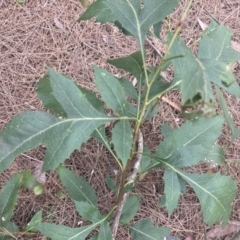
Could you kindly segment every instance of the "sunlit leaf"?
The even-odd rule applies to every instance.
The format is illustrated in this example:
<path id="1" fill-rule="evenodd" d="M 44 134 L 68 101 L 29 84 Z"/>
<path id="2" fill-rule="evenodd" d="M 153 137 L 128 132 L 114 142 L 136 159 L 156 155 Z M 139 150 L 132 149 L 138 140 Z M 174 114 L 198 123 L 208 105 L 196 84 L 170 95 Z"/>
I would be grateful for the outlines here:
<path id="1" fill-rule="evenodd" d="M 114 127 L 112 131 L 112 140 L 114 147 L 115 152 L 116 150 L 117 155 L 122 161 L 124 167 L 125 167 L 130 156 L 131 151 L 132 147 L 133 136 L 131 126 L 129 121 L 127 120 L 120 120 Z"/>
<path id="2" fill-rule="evenodd" d="M 144 219 L 146 220 L 142 220 L 133 225 L 129 226 L 131 233 L 132 239 L 135 240 L 162 240 L 169 235 L 170 231 L 168 228 L 164 227 L 157 227 L 153 226 L 153 224 L 150 219 Z"/>
<path id="3" fill-rule="evenodd" d="M 75 201 L 83 202 L 87 202 L 88 203 L 94 207 L 97 207 L 97 197 L 95 192 L 92 188 L 90 184 L 85 180 L 80 177 L 79 177 L 74 173 L 68 169 L 64 167 L 59 167 L 58 170 L 59 175 L 62 183 L 66 189 L 70 197 Z"/>
<path id="4" fill-rule="evenodd" d="M 120 223 L 123 224 L 127 224 L 133 219 L 137 212 L 139 207 L 140 207 L 140 202 L 138 197 L 136 196 L 131 196 L 129 197 L 128 197 L 124 206 L 123 209 L 120 219 Z"/>

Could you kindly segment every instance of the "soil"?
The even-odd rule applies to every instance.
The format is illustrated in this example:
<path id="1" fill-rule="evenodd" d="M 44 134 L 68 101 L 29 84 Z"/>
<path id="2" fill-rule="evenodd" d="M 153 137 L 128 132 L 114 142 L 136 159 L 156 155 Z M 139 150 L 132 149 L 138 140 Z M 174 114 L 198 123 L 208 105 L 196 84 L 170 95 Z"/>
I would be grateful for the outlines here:
<path id="1" fill-rule="evenodd" d="M 0 0 L 0 130 L 14 116 L 26 110 L 44 110 L 43 105 L 37 97 L 35 92 L 37 83 L 46 73 L 46 66 L 49 66 L 73 79 L 80 85 L 90 90 L 97 92 L 94 82 L 93 73 L 91 66 L 95 65 L 105 68 L 117 76 L 127 76 L 125 72 L 120 71 L 106 63 L 106 60 L 126 56 L 137 50 L 137 42 L 131 37 L 126 37 L 112 24 L 106 24 L 102 25 L 92 20 L 81 22 L 76 21 L 84 10 L 78 0 L 44 0 L 34 1 L 26 0 L 21 4 L 14 0 Z M 134 194 L 141 196 L 141 207 L 133 221 L 150 217 L 157 226 L 166 226 L 172 229 L 171 234 L 177 236 L 181 239 L 204 240 L 206 233 L 212 229 L 203 223 L 199 202 L 192 189 L 188 188 L 186 194 L 182 195 L 177 208 L 170 217 L 164 208 L 157 208 L 159 200 L 163 195 L 164 187 L 162 177 L 162 169 L 149 172 L 142 182 L 138 183 Z M 31 218 L 37 211 L 43 210 L 44 221 L 48 221 L 73 227 L 80 227 L 82 219 L 77 213 L 73 204 L 69 198 L 60 199 L 57 193 L 60 189 L 65 192 L 59 181 L 57 174 L 53 172 L 47 172 L 47 181 L 43 194 L 36 196 L 31 190 L 21 190 L 13 219 L 20 229 L 24 229 Z M 81 147 L 81 152 L 75 151 L 65 164 L 79 175 L 88 180 L 97 192 L 99 199 L 99 206 L 102 213 L 106 213 L 117 198 L 107 187 L 105 183 L 106 174 L 117 167 L 104 147 L 95 140 L 90 140 Z M 215 18 L 221 23 L 229 27 L 233 33 L 233 40 L 240 43 L 240 0 L 195 0 L 181 31 L 181 36 L 190 47 L 201 35 L 201 29 L 197 20 L 201 19 L 204 23 L 209 24 L 211 18 Z M 166 122 L 176 128 L 183 122 L 180 114 L 170 105 L 163 100 L 158 107 L 162 110 L 158 116 L 144 125 L 143 131 L 145 142 L 150 149 L 154 150 L 162 138 L 159 130 L 161 123 Z M 44 157 L 45 147 L 39 147 L 18 157 L 9 169 L 0 176 L 0 187 L 14 174 L 28 167 L 32 172 Z M 230 137 L 229 129 L 225 126 L 219 143 L 227 150 L 225 168 L 237 182 L 238 187 L 240 183 L 239 173 L 240 138 L 236 139 L 229 147 Z M 171 23 L 171 30 L 176 27 L 188 1 L 181 0 L 179 6 L 164 24 L 161 36 L 165 40 L 168 27 L 167 23 Z M 240 100 L 226 94 L 228 105 L 235 122 L 236 127 L 240 127 Z M 231 220 L 240 221 L 240 194 L 239 189 L 232 206 Z M 148 57 L 148 63 L 155 65 L 160 61 L 160 57 L 147 41 L 146 46 Z M 131 239 L 129 231 L 125 227 L 120 227 L 118 233 L 117 240 L 126 240 Z M 173 92 L 164 96 L 176 105 L 180 105 L 180 97 L 178 93 Z M 192 171 L 205 172 L 209 170 L 209 166 L 203 164 L 190 169 Z M 234 71 L 238 83 L 240 83 L 240 66 L 236 65 Z M 164 48 L 151 39 L 149 40 L 163 53 Z M 234 233 L 218 239 L 230 240 Z M 44 239 L 42 235 L 38 234 L 30 239 Z M 27 239 L 23 236 L 17 236 L 16 239 Z M 171 78 L 171 70 L 166 73 Z M 192 48 L 196 51 L 196 43 Z"/>

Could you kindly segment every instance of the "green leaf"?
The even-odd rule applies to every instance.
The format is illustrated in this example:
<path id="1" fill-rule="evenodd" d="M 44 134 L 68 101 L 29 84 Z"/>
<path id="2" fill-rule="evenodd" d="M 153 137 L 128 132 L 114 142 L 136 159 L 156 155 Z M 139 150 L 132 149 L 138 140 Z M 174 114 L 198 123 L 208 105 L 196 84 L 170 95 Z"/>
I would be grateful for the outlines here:
<path id="1" fill-rule="evenodd" d="M 126 95 L 134 99 L 135 100 L 139 99 L 138 98 L 138 94 L 132 83 L 127 79 L 125 78 L 121 78 L 120 77 L 119 82 L 121 85 Z"/>
<path id="2" fill-rule="evenodd" d="M 218 59 L 208 59 L 196 58 L 183 42 L 177 37 L 170 51 L 170 57 L 179 56 L 177 55 L 182 55 L 185 57 L 172 59 L 173 64 L 175 72 L 174 82 L 181 80 L 182 82 L 180 87 L 182 95 L 182 100 L 184 105 L 192 106 L 201 100 L 203 101 L 205 106 L 211 105 L 214 98 L 212 93 L 211 82 L 229 91 L 236 91 L 231 87 L 225 87 L 235 83 L 235 79 L 231 71 L 231 67 L 227 63 L 222 62 Z M 169 34 L 169 42 L 172 37 L 172 34 Z M 236 95 L 240 93 L 235 92 Z"/>
<path id="3" fill-rule="evenodd" d="M 178 176 L 172 170 L 168 169 L 166 169 L 163 177 L 165 183 L 164 192 L 166 199 L 165 205 L 167 209 L 169 214 L 172 214 L 173 210 L 177 207 L 179 199 L 181 192 L 181 188 L 180 183 L 178 179 Z"/>
<path id="4" fill-rule="evenodd" d="M 43 103 L 44 107 L 53 111 L 53 112 L 58 114 L 63 117 L 67 117 L 66 113 L 60 104 L 54 96 L 53 94 L 53 90 L 50 83 L 50 78 L 48 74 L 41 79 L 40 80 L 37 85 L 37 94 Z M 96 97 L 96 94 L 90 91 L 89 91 L 82 87 L 78 86 L 75 84 L 82 93 L 95 109 L 103 113 L 104 113 L 104 103 L 100 101 L 101 100 Z M 70 78 L 68 81 L 72 81 Z"/>
<path id="5" fill-rule="evenodd" d="M 157 113 L 158 115 L 159 110 L 158 99 L 154 99 L 156 100 L 153 100 L 149 103 L 151 104 L 148 104 L 144 117 L 144 121 L 146 121 L 152 119 Z"/>
<path id="6" fill-rule="evenodd" d="M 240 128 L 236 128 L 238 129 L 235 129 L 234 135 L 232 137 L 232 141 L 233 141 L 240 136 Z"/>
<path id="7" fill-rule="evenodd" d="M 114 147 L 115 152 L 116 152 L 118 157 L 122 160 L 123 166 L 125 169 L 128 159 L 129 159 L 132 147 L 132 143 L 133 139 L 132 131 L 130 123 L 128 120 L 120 120 L 114 127 L 112 131 L 112 140 Z"/>
<path id="8" fill-rule="evenodd" d="M 216 90 L 218 100 L 221 108 L 223 112 L 224 117 L 227 124 L 230 129 L 232 135 L 232 139 L 234 134 L 235 129 L 234 128 L 234 124 L 233 119 L 230 113 L 225 100 L 222 93 L 219 89 L 218 87 Z"/>
<path id="9" fill-rule="evenodd" d="M 111 175 L 107 174 L 105 180 L 106 183 L 109 189 L 116 193 L 118 192 L 118 187 L 117 189 L 116 182 L 109 176 Z"/>
<path id="10" fill-rule="evenodd" d="M 121 116 L 125 116 L 134 117 L 136 116 L 136 110 L 134 106 L 127 101 L 125 94 L 121 85 L 117 79 L 111 74 L 105 70 L 97 67 L 95 65 L 94 69 L 95 75 L 95 81 L 98 89 L 105 103 L 117 113 Z"/>
<path id="11" fill-rule="evenodd" d="M 178 172 L 181 176 L 183 178 L 190 184 L 196 193 L 200 201 L 201 205 L 201 209 L 203 213 L 204 221 L 210 226 L 219 221 L 221 221 L 224 227 L 226 225 L 230 216 L 231 211 L 230 207 L 235 197 L 237 187 L 235 182 L 233 181 L 231 177 L 227 176 L 221 176 L 220 173 L 214 174 L 193 174 Z"/>
<path id="12" fill-rule="evenodd" d="M 225 161 L 225 155 L 223 149 L 218 145 L 214 145 L 207 156 L 206 155 L 206 160 L 210 162 L 212 164 L 223 164 Z"/>
<path id="13" fill-rule="evenodd" d="M 46 144 L 47 148 L 46 155 L 44 160 L 43 171 L 56 168 L 59 164 L 69 157 L 72 152 L 80 147 L 82 143 L 86 142 L 94 129 L 110 120 L 109 116 L 102 117 L 102 114 L 98 114 L 94 117 L 80 115 L 78 118 L 60 119 L 53 116 L 47 113 L 35 111 L 36 112 L 26 112 L 20 115 L 13 117 L 11 122 L 7 124 L 4 130 L 0 134 L 0 142 L 1 146 L 0 153 L 0 173 L 10 166 L 10 165 L 17 156 L 24 152 L 26 152 L 42 144 Z"/>
<path id="14" fill-rule="evenodd" d="M 87 7 L 91 6 L 91 3 L 87 0 L 79 0 L 84 8 L 89 8 Z"/>
<path id="15" fill-rule="evenodd" d="M 67 117 L 67 115 L 66 113 L 60 104 L 56 99 L 53 94 L 53 91 L 50 83 L 50 79 L 49 75 L 45 75 L 37 84 L 37 91 L 36 91 L 38 96 L 41 100 L 45 108 L 52 110 L 55 113 L 59 114 L 60 116 Z"/>
<path id="16" fill-rule="evenodd" d="M 161 142 L 159 146 L 156 150 L 156 155 L 158 158 L 167 160 L 169 164 L 172 164 L 176 167 L 185 167 L 193 165 L 203 160 L 209 155 L 212 150 L 212 148 L 219 136 L 220 136 L 224 120 L 222 116 L 219 116 L 211 118 L 199 118 L 191 122 L 187 122 L 179 128 L 175 130 L 170 134 L 166 136 L 163 142 Z"/>
<path id="17" fill-rule="evenodd" d="M 105 4 L 105 0 L 97 0 L 84 12 L 78 20 L 78 21 L 92 19 L 90 18 L 96 17 L 96 21 L 103 23 L 110 22 L 114 22 L 115 20 L 115 18 L 110 8 Z"/>
<path id="18" fill-rule="evenodd" d="M 95 192 L 92 188 L 90 184 L 85 180 L 80 177 L 79 177 L 74 173 L 68 169 L 64 167 L 59 167 L 58 170 L 59 175 L 62 183 L 66 189 L 70 197 L 75 201 L 82 202 L 86 202 L 93 206 L 93 207 L 97 207 L 97 197 Z"/>
<path id="19" fill-rule="evenodd" d="M 140 206 L 140 202 L 138 197 L 136 196 L 131 196 L 129 197 L 128 197 L 124 206 L 123 209 L 120 219 L 120 223 L 125 225 L 126 224 L 127 224 L 133 219 L 137 212 Z"/>
<path id="20" fill-rule="evenodd" d="M 22 185 L 21 187 L 25 188 L 29 188 L 29 189 L 33 188 L 37 185 L 39 184 L 35 177 L 32 174 L 29 169 L 25 169 L 24 173 L 23 174 Z"/>
<path id="21" fill-rule="evenodd" d="M 58 239 L 65 240 L 84 240 L 88 235 L 99 223 L 97 223 L 90 225 L 78 228 L 72 228 L 62 225 L 58 225 L 51 223 L 43 222 L 38 225 L 38 230 L 44 235 L 52 239 L 53 240 L 60 240 Z"/>
<path id="22" fill-rule="evenodd" d="M 111 230 L 109 226 L 109 223 L 105 221 L 106 222 L 104 222 L 101 224 L 99 234 L 97 240 L 109 240 L 113 239 Z"/>
<path id="23" fill-rule="evenodd" d="M 132 239 L 135 240 L 162 240 L 169 235 L 170 231 L 168 228 L 164 227 L 154 227 L 152 221 L 149 219 L 144 219 L 146 220 L 142 220 L 133 225 L 129 226 L 131 233 Z"/>
<path id="24" fill-rule="evenodd" d="M 92 106 L 73 81 L 50 69 L 49 70 L 50 79 L 54 97 L 61 105 L 69 118 L 67 119 L 61 119 L 51 116 L 50 114 L 36 111 L 34 112 L 26 112 L 13 118 L 11 122 L 7 124 L 4 130 L 0 134 L 0 142 L 1 146 L 0 153 L 0 172 L 4 171 L 13 161 L 19 154 L 30 150 L 42 144 L 46 144 L 47 150 L 44 162 L 43 171 L 56 168 L 59 164 L 69 157 L 72 152 L 80 147 L 82 143 L 86 142 L 94 129 L 110 120 L 110 117 L 98 111 Z"/>
<path id="25" fill-rule="evenodd" d="M 26 229 L 25 227 L 25 231 L 32 232 L 37 232 L 38 230 L 38 226 L 39 224 L 42 220 L 42 211 L 38 211 L 32 218 L 30 222 L 28 223 Z"/>
<path id="26" fill-rule="evenodd" d="M 143 8 L 141 8 L 141 2 L 138 0 L 123 0 L 115 1 L 105 0 L 106 4 L 112 11 L 115 17 L 120 23 L 124 29 L 125 29 L 129 32 L 137 39 L 141 49 L 143 48 L 144 40 L 146 34 L 151 26 L 163 20 L 167 15 L 171 13 L 173 9 L 177 6 L 178 1 L 176 0 L 169 1 L 165 0 L 153 0 L 150 2 L 146 0 L 143 0 Z"/>
<path id="27" fill-rule="evenodd" d="M 129 56 L 116 59 L 112 60 L 108 60 L 107 62 L 116 67 L 122 69 L 127 72 L 131 73 L 136 77 L 138 81 L 141 81 L 144 75 L 143 62 L 141 52 L 138 51 L 133 53 Z"/>
<path id="28" fill-rule="evenodd" d="M 93 223 L 100 222 L 103 217 L 100 213 L 97 207 L 87 202 L 82 202 L 74 201 L 76 208 L 79 214 L 85 219 Z"/>
<path id="29" fill-rule="evenodd" d="M 212 21 L 206 32 L 203 36 L 199 44 L 199 47 L 198 58 L 203 59 L 207 59 L 212 60 L 214 59 L 226 63 L 234 62 L 240 59 L 240 54 L 231 47 L 231 39 L 233 34 L 232 33 L 229 28 L 226 27 L 222 25 L 218 25 L 217 23 L 212 20 Z"/>
<path id="30" fill-rule="evenodd" d="M 4 227 L 9 223 L 11 218 L 13 214 L 14 208 L 16 204 L 18 196 L 18 191 L 21 186 L 23 177 L 23 174 L 21 173 L 15 173 L 11 178 L 2 188 L 0 192 L 0 227 Z"/>
<path id="31" fill-rule="evenodd" d="M 159 22 L 154 24 L 153 27 L 153 32 L 155 37 L 160 40 L 160 34 L 162 26 L 162 21 Z"/>

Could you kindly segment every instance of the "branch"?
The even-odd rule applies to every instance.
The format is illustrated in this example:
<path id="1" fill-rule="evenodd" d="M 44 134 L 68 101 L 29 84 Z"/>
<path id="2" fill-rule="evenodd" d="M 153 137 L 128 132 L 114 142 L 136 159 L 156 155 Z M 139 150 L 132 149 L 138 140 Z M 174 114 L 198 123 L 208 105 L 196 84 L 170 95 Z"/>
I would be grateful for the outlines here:
<path id="1" fill-rule="evenodd" d="M 127 181 L 130 182 L 130 181 L 134 182 L 138 172 L 140 166 L 142 155 L 141 153 L 143 152 L 143 136 L 141 130 L 139 130 L 138 135 L 138 148 L 137 152 L 138 152 L 131 174 L 127 177 Z M 126 202 L 129 192 L 123 194 L 121 199 L 119 202 L 113 218 L 112 229 L 113 240 L 114 239 L 115 239 L 117 233 L 119 222 L 122 212 L 124 206 Z"/>

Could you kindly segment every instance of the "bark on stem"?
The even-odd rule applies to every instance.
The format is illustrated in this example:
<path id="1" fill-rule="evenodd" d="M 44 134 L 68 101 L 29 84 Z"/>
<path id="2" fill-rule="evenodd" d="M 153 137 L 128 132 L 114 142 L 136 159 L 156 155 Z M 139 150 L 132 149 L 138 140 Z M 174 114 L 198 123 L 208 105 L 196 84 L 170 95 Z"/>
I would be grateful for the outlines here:
<path id="1" fill-rule="evenodd" d="M 138 147 L 136 159 L 131 173 L 127 178 L 126 180 L 129 182 L 134 182 L 137 175 L 139 169 L 142 156 L 143 148 L 143 136 L 141 130 L 139 130 L 138 137 Z M 119 224 L 120 216 L 121 218 L 122 211 L 127 199 L 129 192 L 128 193 L 124 193 L 121 200 L 120 200 L 116 210 L 115 213 L 114 218 L 113 216 L 112 231 L 113 239 L 115 239 L 117 232 Z"/>

